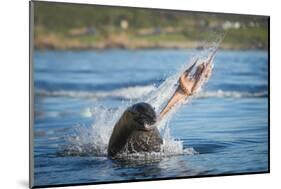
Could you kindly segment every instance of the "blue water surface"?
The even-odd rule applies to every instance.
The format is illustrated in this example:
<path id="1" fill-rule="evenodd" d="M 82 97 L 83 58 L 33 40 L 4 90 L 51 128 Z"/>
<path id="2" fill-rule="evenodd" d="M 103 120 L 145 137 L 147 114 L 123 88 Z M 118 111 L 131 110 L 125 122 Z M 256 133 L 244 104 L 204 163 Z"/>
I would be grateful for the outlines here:
<path id="1" fill-rule="evenodd" d="M 92 107 L 99 106 L 110 109 L 118 108 L 123 103 L 132 99 L 120 94 L 113 95 L 118 90 L 133 87 L 159 86 L 168 76 L 177 72 L 179 67 L 185 64 L 198 51 L 192 50 L 152 50 L 119 50 L 91 51 L 36 51 L 34 55 L 34 109 L 35 113 L 34 128 L 34 172 L 35 186 L 50 185 L 143 179 L 228 174 L 258 172 L 268 171 L 268 57 L 267 51 L 231 51 L 221 50 L 217 53 L 213 75 L 205 88 L 203 97 L 193 99 L 191 103 L 182 106 L 179 110 L 171 119 L 169 124 L 172 137 L 182 141 L 184 148 L 192 148 L 199 153 L 192 155 L 181 155 L 166 157 L 158 161 L 136 163 L 110 160 L 105 156 L 83 155 L 69 156 L 60 154 L 61 150 L 65 143 L 65 137 L 77 125 L 91 125 L 95 120 L 94 116 L 85 116 L 85 110 Z M 138 101 L 138 96 L 133 100 Z"/>

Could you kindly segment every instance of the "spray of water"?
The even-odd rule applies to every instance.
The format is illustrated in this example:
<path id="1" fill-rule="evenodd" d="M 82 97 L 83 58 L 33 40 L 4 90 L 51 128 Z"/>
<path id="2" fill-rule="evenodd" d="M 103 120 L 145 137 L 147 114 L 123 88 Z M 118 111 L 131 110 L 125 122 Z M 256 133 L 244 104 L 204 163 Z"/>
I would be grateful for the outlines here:
<path id="1" fill-rule="evenodd" d="M 120 117 L 126 108 L 136 102 L 135 100 L 125 102 L 116 109 L 112 110 L 101 107 L 96 107 L 88 111 L 88 115 L 94 116 L 95 120 L 93 124 L 89 126 L 84 126 L 78 125 L 73 134 L 67 137 L 67 144 L 64 148 L 63 153 L 67 155 L 83 155 L 106 156 L 108 143 L 113 127 Z M 195 55 L 190 59 L 189 63 L 182 66 L 177 72 L 166 79 L 160 86 L 146 94 L 137 100 L 138 102 L 142 101 L 150 104 L 154 107 L 156 112 L 159 113 L 173 94 L 178 85 L 178 79 L 183 72 L 190 67 L 193 62 L 197 59 L 197 66 L 208 60 L 213 61 L 213 57 L 219 45 L 220 41 L 209 48 Z M 156 125 L 162 134 L 163 140 L 162 150 L 159 154 L 155 153 L 150 153 L 150 157 L 161 156 L 180 155 L 185 154 L 192 155 L 198 153 L 192 148 L 183 148 L 183 142 L 179 140 L 175 140 L 170 134 L 169 121 L 173 115 L 183 104 L 178 104 L 165 118 L 160 121 Z M 147 154 L 133 154 L 132 157 L 147 157 Z M 203 81 L 197 92 L 199 92 L 207 81 Z"/>

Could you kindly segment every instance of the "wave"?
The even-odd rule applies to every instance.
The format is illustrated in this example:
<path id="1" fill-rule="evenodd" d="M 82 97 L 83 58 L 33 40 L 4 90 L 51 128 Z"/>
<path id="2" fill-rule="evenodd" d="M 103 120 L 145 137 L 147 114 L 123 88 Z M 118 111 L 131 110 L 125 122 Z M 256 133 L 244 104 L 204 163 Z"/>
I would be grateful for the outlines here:
<path id="1" fill-rule="evenodd" d="M 59 90 L 55 91 L 41 90 L 37 90 L 36 89 L 35 94 L 39 96 L 54 97 L 61 97 L 84 98 L 99 99 L 108 98 L 128 100 L 137 100 L 143 98 L 143 97 L 148 95 L 158 90 L 156 86 L 154 85 L 146 85 L 148 86 L 143 86 L 127 87 L 114 90 L 110 91 L 98 91 L 94 92 L 86 91 L 71 91 Z M 219 89 L 220 90 L 206 91 L 202 91 L 198 93 L 195 97 L 196 98 L 209 98 L 213 97 L 222 98 L 251 98 L 268 97 L 268 91 L 249 92 L 233 91 L 227 91 Z"/>
<path id="2" fill-rule="evenodd" d="M 83 81 L 67 81 L 69 82 L 63 81 L 57 82 L 45 80 L 41 80 L 37 79 L 34 84 L 35 88 L 38 90 L 57 91 L 61 90 L 62 91 L 86 91 L 90 92 L 99 91 L 106 91 L 117 90 L 121 88 L 127 88 L 139 86 L 146 86 L 152 84 L 158 84 L 162 82 L 164 81 L 162 80 L 156 79 L 152 79 L 137 81 L 130 81 L 116 82 L 113 80 L 109 82 L 110 81 L 106 81 L 103 83 L 95 83 L 88 81 L 87 82 Z"/>
<path id="3" fill-rule="evenodd" d="M 268 97 L 268 93 L 267 91 L 253 92 L 247 92 L 233 91 L 229 91 L 217 90 L 215 91 L 208 91 L 202 92 L 198 94 L 197 94 L 196 98 L 207 98 L 211 97 L 226 98 L 251 98 Z"/>
<path id="4" fill-rule="evenodd" d="M 60 96 L 64 97 L 85 98 L 92 98 L 96 99 L 105 98 L 114 98 L 127 99 L 131 100 L 138 99 L 146 95 L 155 90 L 157 88 L 153 85 L 146 85 L 148 86 L 143 86 L 127 87 L 110 91 L 98 91 L 94 92 L 86 91 L 71 91 L 59 90 L 55 91 L 41 90 L 37 90 L 36 89 L 35 94 L 39 96 Z"/>

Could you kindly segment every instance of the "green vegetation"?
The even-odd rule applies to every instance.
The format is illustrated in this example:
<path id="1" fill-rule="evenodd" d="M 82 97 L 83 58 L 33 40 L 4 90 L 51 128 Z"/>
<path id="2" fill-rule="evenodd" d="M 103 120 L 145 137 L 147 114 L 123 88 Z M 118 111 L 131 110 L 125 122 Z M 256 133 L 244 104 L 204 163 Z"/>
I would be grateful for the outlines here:
<path id="1" fill-rule="evenodd" d="M 35 2 L 34 11 L 35 33 L 35 48 L 43 49 L 47 48 L 60 49 L 84 49 L 93 48 L 100 49 L 113 47 L 126 48 L 195 48 L 200 47 L 200 42 L 213 41 L 217 38 L 218 34 L 227 33 L 222 46 L 224 48 L 234 48 L 238 49 L 247 48 L 259 48 L 264 49 L 268 48 L 268 21 L 267 17 L 257 16 L 238 15 L 222 14 L 214 14 L 194 12 L 163 10 L 126 8 L 122 7 L 112 7 L 88 5 L 80 5 L 44 2 Z"/>

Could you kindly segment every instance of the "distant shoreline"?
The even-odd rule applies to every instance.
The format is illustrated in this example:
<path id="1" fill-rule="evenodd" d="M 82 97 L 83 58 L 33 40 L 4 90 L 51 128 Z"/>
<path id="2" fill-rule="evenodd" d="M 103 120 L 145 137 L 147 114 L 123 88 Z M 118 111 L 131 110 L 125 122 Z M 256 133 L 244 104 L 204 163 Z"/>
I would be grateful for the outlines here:
<path id="1" fill-rule="evenodd" d="M 119 49 L 127 49 L 131 50 L 138 49 L 202 49 L 206 46 L 205 45 L 201 45 L 200 42 L 148 42 L 144 41 L 126 42 L 101 42 L 93 44 L 86 44 L 74 42 L 63 43 L 57 42 L 41 42 L 35 41 L 34 46 L 35 50 L 78 50 L 76 51 L 83 50 L 96 50 Z M 220 47 L 221 49 L 228 50 L 243 50 L 247 49 L 256 50 L 266 50 L 269 48 L 265 47 L 260 47 L 255 45 L 251 46 L 247 45 L 232 44 L 226 43 L 222 43 Z"/>
<path id="2" fill-rule="evenodd" d="M 116 48 L 121 49 L 201 49 L 217 41 L 224 34 L 226 34 L 224 39 L 220 47 L 223 49 L 235 49 L 239 50 L 248 49 L 268 49 L 268 25 L 268 17 L 261 17 L 241 15 L 236 15 L 204 13 L 151 10 L 133 9 L 110 7 L 90 7 L 69 5 L 61 6 L 58 4 L 52 6 L 48 6 L 42 2 L 37 2 L 35 7 L 34 22 L 34 45 L 36 49 L 71 50 L 103 50 Z"/>

